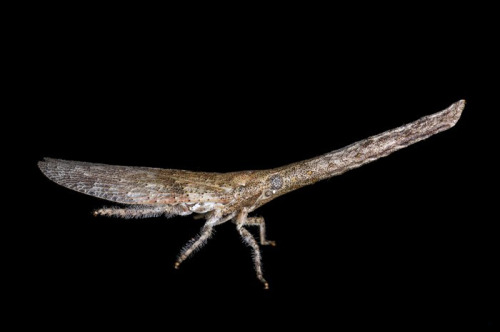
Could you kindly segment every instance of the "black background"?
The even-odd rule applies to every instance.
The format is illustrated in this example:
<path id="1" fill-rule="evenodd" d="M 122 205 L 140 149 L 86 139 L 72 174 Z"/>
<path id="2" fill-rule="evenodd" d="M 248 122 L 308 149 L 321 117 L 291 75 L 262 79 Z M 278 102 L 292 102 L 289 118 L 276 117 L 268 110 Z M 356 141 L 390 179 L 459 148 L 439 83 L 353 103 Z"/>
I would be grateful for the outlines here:
<path id="1" fill-rule="evenodd" d="M 238 17 L 231 22 L 173 23 L 168 19 L 106 14 L 40 16 L 34 25 L 27 28 L 16 52 L 20 64 L 19 85 L 25 91 L 15 107 L 22 130 L 32 138 L 22 148 L 29 184 L 22 187 L 25 200 L 16 221 L 15 242 L 8 254 L 14 264 L 16 304 L 12 306 L 45 323 L 89 324 L 101 317 L 109 327 L 119 323 L 168 327 L 175 321 L 188 328 L 198 325 L 221 327 L 231 324 L 229 318 L 236 318 L 241 325 L 277 328 L 305 323 L 310 328 L 350 326 L 439 326 L 459 325 L 495 326 L 499 276 L 494 267 L 498 263 L 493 195 L 485 191 L 497 183 L 493 159 L 497 148 L 492 116 L 497 108 L 491 101 L 498 93 L 498 81 L 488 26 L 471 31 L 472 23 L 465 18 L 460 27 L 446 24 L 428 32 L 423 28 L 442 20 L 438 17 L 389 21 L 375 19 L 362 28 L 355 22 L 337 24 L 335 18 L 305 21 L 299 18 L 276 24 L 250 20 L 237 30 Z M 44 178 L 35 165 L 44 157 L 122 165 L 158 167 L 220 172 L 269 168 L 316 156 L 438 111 L 460 99 L 468 100 L 463 116 L 455 128 L 364 167 L 281 197 L 256 212 L 267 219 L 268 238 L 277 242 L 277 248 L 262 247 L 264 270 L 271 289 L 264 292 L 254 273 L 250 254 L 230 222 L 220 226 L 205 248 L 174 271 L 173 265 L 180 248 L 201 229 L 202 221 L 189 218 L 126 220 L 91 217 L 91 211 L 109 203 L 62 188 Z M 447 13 L 447 18 L 459 19 L 460 14 Z"/>

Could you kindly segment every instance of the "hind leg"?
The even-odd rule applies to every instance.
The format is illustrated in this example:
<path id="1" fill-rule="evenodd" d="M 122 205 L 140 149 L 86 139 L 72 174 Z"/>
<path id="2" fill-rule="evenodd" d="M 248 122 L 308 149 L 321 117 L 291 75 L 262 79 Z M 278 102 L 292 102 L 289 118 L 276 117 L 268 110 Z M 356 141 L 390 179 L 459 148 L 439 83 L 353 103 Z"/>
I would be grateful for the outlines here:
<path id="1" fill-rule="evenodd" d="M 142 206 L 133 206 L 122 208 L 117 207 L 103 208 L 94 211 L 93 214 L 95 216 L 102 216 L 122 218 L 128 219 L 133 218 L 144 218 L 157 217 L 163 215 L 170 216 L 168 212 L 165 208 L 161 207 L 156 207 Z"/>
<path id="2" fill-rule="evenodd" d="M 135 205 L 130 205 L 123 207 L 113 207 L 97 209 L 93 213 L 94 216 L 102 216 L 122 218 L 130 219 L 131 218 L 145 218 L 158 217 L 163 215 L 167 217 L 171 217 L 177 215 L 188 215 L 193 213 L 187 209 L 181 206 L 168 206 L 170 205 L 157 206 L 145 205 L 137 204 Z"/>

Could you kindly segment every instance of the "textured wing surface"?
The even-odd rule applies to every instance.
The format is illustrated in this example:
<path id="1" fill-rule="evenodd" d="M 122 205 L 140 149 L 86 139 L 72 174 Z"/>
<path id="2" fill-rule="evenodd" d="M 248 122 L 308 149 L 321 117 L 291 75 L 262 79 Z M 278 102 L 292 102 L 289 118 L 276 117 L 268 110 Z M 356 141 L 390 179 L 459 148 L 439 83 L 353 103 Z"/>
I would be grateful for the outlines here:
<path id="1" fill-rule="evenodd" d="M 206 202 L 226 203 L 230 201 L 232 189 L 227 183 L 227 174 L 215 173 L 194 172 L 179 170 L 139 167 L 117 166 L 46 158 L 38 163 L 40 170 L 51 180 L 67 188 L 86 194 L 119 203 L 155 205 Z"/>

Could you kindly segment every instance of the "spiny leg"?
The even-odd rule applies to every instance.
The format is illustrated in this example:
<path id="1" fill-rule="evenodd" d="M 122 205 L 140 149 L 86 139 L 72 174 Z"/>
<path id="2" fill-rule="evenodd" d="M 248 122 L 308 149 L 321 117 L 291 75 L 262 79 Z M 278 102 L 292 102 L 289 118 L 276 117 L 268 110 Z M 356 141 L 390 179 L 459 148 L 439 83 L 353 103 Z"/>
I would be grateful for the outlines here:
<path id="1" fill-rule="evenodd" d="M 258 244 L 250 232 L 246 229 L 244 227 L 248 219 L 247 216 L 248 213 L 245 207 L 239 214 L 236 219 L 237 229 L 240 234 L 245 242 L 252 248 L 253 252 L 252 258 L 253 258 L 255 268 L 258 279 L 264 284 L 264 288 L 267 289 L 269 288 L 268 282 L 264 279 L 262 269 L 261 256 L 260 249 Z"/>
<path id="2" fill-rule="evenodd" d="M 274 241 L 266 240 L 266 230 L 265 221 L 263 217 L 248 217 L 244 225 L 247 226 L 259 226 L 260 230 L 260 241 L 261 245 L 267 245 L 276 246 L 276 242 Z"/>
<path id="3" fill-rule="evenodd" d="M 257 278 L 264 284 L 264 288 L 267 289 L 269 288 L 268 282 L 264 279 L 262 269 L 261 256 L 260 249 L 256 241 L 249 231 L 242 226 L 238 226 L 237 228 L 244 241 L 252 248 L 253 252 L 253 257 L 255 269 L 257 274 Z"/>
<path id="4" fill-rule="evenodd" d="M 129 205 L 125 207 L 116 207 L 102 208 L 94 211 L 93 214 L 95 216 L 102 216 L 124 218 L 128 219 L 131 218 L 145 218 L 158 217 L 163 215 L 167 217 L 171 217 L 177 215 L 188 215 L 192 213 L 192 212 L 185 208 L 181 206 L 161 205 L 162 206 L 147 205 L 138 204 L 134 205 Z"/>
<path id="5" fill-rule="evenodd" d="M 124 208 L 115 207 L 107 208 L 102 208 L 94 211 L 93 214 L 95 216 L 102 216 L 124 218 L 128 219 L 131 218 L 144 218 L 157 217 L 164 214 L 168 216 L 171 216 L 165 208 L 161 207 L 135 206 L 131 206 Z"/>
<path id="6" fill-rule="evenodd" d="M 190 240 L 184 247 L 179 255 L 174 267 L 178 269 L 181 263 L 188 258 L 191 254 L 197 250 L 201 249 L 206 243 L 209 238 L 210 238 L 212 234 L 213 226 L 205 224 L 200 233 L 198 237 Z"/>
<path id="7" fill-rule="evenodd" d="M 211 217 L 207 221 L 203 227 L 198 237 L 192 239 L 185 245 L 180 254 L 175 264 L 175 268 L 178 269 L 181 263 L 189 257 L 193 253 L 197 250 L 201 249 L 205 245 L 207 241 L 211 236 L 213 232 L 213 228 L 217 223 L 220 218 L 218 212 Z"/>

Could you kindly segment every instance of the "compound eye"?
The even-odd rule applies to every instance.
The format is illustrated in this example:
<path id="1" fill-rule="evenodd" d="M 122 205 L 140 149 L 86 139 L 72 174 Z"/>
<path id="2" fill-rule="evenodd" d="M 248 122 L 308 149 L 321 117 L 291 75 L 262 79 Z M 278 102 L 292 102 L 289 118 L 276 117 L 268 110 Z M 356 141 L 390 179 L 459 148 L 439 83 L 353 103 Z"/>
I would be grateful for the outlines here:
<path id="1" fill-rule="evenodd" d="M 281 176 L 277 174 L 270 177 L 269 180 L 271 184 L 271 189 L 274 190 L 278 190 L 282 188 L 283 184 L 283 180 Z"/>

